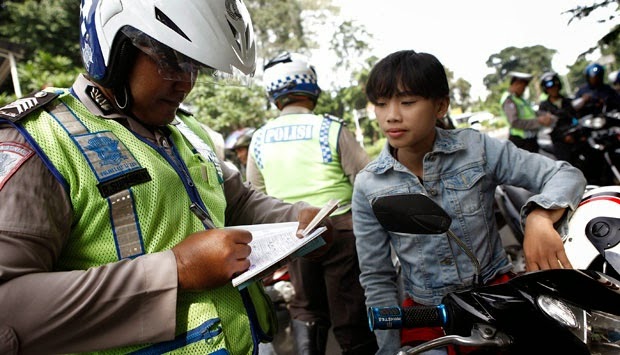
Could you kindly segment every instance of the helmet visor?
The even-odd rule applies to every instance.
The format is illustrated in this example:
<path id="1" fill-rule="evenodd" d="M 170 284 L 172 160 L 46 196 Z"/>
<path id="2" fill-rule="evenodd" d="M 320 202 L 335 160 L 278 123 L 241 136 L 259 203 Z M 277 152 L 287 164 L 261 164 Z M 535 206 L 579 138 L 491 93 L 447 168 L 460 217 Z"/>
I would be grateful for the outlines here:
<path id="1" fill-rule="evenodd" d="M 142 32 L 132 28 L 127 27 L 121 31 L 131 40 L 133 45 L 152 59 L 158 65 L 158 72 L 162 78 L 166 80 L 210 83 L 230 85 L 233 84 L 244 86 L 248 86 L 252 78 L 238 71 L 231 74 L 220 71 L 199 62 L 159 42 Z"/>
<path id="2" fill-rule="evenodd" d="M 544 82 L 545 89 L 546 88 L 550 88 L 556 86 L 557 84 L 555 80 L 548 80 Z"/>

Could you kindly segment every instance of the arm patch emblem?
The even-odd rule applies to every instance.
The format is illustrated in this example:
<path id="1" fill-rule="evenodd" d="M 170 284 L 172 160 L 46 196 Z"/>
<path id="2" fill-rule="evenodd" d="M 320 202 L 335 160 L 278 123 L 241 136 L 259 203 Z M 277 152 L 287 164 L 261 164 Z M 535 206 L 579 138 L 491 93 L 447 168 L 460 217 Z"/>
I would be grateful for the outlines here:
<path id="1" fill-rule="evenodd" d="M 11 142 L 2 142 L 0 145 L 0 191 L 6 183 L 23 164 L 26 161 L 34 154 L 34 150 L 27 145 Z"/>

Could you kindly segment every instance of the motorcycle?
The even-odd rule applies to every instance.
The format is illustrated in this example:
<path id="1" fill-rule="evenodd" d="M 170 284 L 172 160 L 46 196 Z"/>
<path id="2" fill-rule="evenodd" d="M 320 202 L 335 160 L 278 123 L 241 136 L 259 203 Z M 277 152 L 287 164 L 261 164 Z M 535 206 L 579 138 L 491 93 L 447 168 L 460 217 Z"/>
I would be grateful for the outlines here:
<path id="1" fill-rule="evenodd" d="M 274 305 L 279 326 L 272 342 L 259 344 L 259 353 L 266 355 L 291 355 L 294 353 L 293 344 L 293 337 L 291 331 L 291 319 L 288 306 L 294 295 L 295 291 L 290 279 L 287 264 L 262 279 L 263 284 L 266 292 L 272 301 Z"/>
<path id="2" fill-rule="evenodd" d="M 620 279 L 620 225 L 620 186 L 613 185 L 611 186 L 591 186 L 587 188 L 577 209 L 569 221 L 567 235 L 562 237 L 567 256 L 574 268 L 600 271 L 615 278 Z"/>
<path id="3" fill-rule="evenodd" d="M 596 270 L 611 274 L 615 278 L 620 279 L 620 276 L 611 269 L 607 270 L 600 257 L 595 259 L 597 250 L 593 246 L 601 242 L 601 238 L 594 237 L 591 230 L 586 232 L 585 225 L 586 217 L 612 211 L 616 217 L 620 217 L 620 210 L 614 209 L 615 205 L 611 204 L 602 207 L 600 201 L 614 201 L 610 198 L 603 199 L 599 196 L 620 193 L 620 186 L 614 185 L 602 187 L 595 185 L 587 185 L 581 203 L 569 222 L 568 235 L 563 236 L 564 245 L 569 259 L 575 268 Z M 496 218 L 500 231 L 506 226 L 510 235 L 517 242 L 504 248 L 513 264 L 516 274 L 525 271 L 524 255 L 522 251 L 523 235 L 520 218 L 520 210 L 534 193 L 523 188 L 510 185 L 501 185 L 496 188 L 495 195 L 495 207 L 498 212 Z M 597 195 L 596 203 L 590 203 L 590 195 Z M 587 200 L 589 204 L 585 206 Z"/>
<path id="4" fill-rule="evenodd" d="M 587 115 L 575 121 L 575 124 L 563 132 L 561 139 L 571 147 L 571 158 L 569 162 L 583 172 L 589 184 L 602 186 L 616 184 L 620 184 L 620 112 L 614 111 L 612 112 L 604 112 L 598 115 Z"/>
<path id="5" fill-rule="evenodd" d="M 523 354 L 561 353 L 566 354 L 620 354 L 620 282 L 604 273 L 592 270 L 560 269 L 519 274 L 506 283 L 484 286 L 477 279 L 471 289 L 447 294 L 440 305 L 434 306 L 392 307 L 368 307 L 369 325 L 371 329 L 393 329 L 440 326 L 446 335 L 400 352 L 399 355 L 416 354 L 449 345 L 464 346 L 482 353 Z M 426 196 L 419 194 L 383 196 L 374 202 L 373 209 L 380 223 L 389 231 L 408 234 L 445 234 L 454 241 L 469 256 L 479 276 L 480 266 L 474 255 L 458 237 L 449 230 L 451 219 L 443 209 Z M 617 262 L 620 251 L 612 250 L 602 255 L 611 262 Z"/>

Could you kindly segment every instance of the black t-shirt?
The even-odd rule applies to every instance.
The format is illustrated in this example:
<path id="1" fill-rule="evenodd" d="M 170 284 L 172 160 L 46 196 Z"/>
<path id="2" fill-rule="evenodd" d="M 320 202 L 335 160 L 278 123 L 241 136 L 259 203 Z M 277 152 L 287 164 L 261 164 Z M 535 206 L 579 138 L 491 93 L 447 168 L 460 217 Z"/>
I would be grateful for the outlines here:
<path id="1" fill-rule="evenodd" d="M 546 111 L 558 117 L 558 120 L 555 124 L 551 134 L 552 141 L 560 141 L 565 131 L 573 125 L 573 121 L 577 116 L 576 110 L 572 107 L 572 99 L 562 96 L 560 108 L 557 106 L 548 99 L 540 103 L 539 107 L 539 111 Z"/>

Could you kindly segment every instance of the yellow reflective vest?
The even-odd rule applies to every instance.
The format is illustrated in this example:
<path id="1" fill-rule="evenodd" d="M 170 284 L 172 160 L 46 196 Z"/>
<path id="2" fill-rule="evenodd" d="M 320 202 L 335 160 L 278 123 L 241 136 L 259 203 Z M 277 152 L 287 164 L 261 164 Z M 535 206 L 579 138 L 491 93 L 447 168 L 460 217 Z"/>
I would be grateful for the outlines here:
<path id="1" fill-rule="evenodd" d="M 171 249 L 188 235 L 204 229 L 203 224 L 189 210 L 190 203 L 200 201 L 218 227 L 224 226 L 225 198 L 222 186 L 223 180 L 210 138 L 191 115 L 180 115 L 177 119 L 204 142 L 200 150 L 193 145 L 176 125 L 168 125 L 177 157 L 184 164 L 171 164 L 158 147 L 137 136 L 116 121 L 102 119 L 91 114 L 81 102 L 67 92 L 63 92 L 43 110 L 37 110 L 19 121 L 55 175 L 68 191 L 73 208 L 73 226 L 70 237 L 56 266 L 57 270 L 84 270 L 124 259 Z M 275 326 L 272 306 L 261 285 L 255 283 L 240 292 L 230 284 L 207 292 L 185 292 L 177 294 L 176 339 L 158 344 L 147 344 L 105 351 L 110 354 L 143 353 L 157 354 L 171 351 L 189 354 L 252 354 L 259 340 L 271 338 Z"/>

